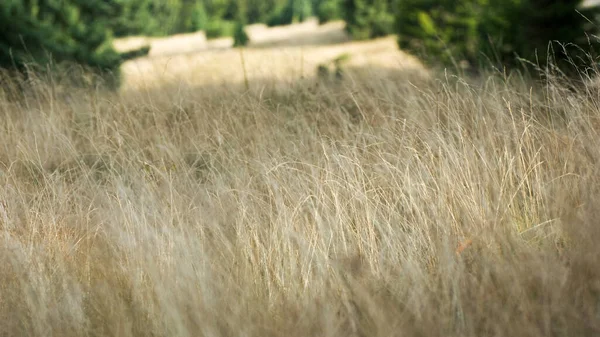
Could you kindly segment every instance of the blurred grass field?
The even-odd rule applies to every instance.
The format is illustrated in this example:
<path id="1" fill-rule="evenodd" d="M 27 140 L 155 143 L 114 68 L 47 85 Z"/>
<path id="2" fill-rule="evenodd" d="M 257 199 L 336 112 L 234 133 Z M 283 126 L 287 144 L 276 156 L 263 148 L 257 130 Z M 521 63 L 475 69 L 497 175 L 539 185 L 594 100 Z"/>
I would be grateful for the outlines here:
<path id="1" fill-rule="evenodd" d="M 415 58 L 398 51 L 394 37 L 365 42 L 337 41 L 333 44 L 285 46 L 275 37 L 277 47 L 256 46 L 243 49 L 219 49 L 134 60 L 123 65 L 125 84 L 121 92 L 107 92 L 95 87 L 69 87 L 45 77 L 5 80 L 0 101 L 0 336 L 594 336 L 600 332 L 600 229 L 597 225 L 600 187 L 600 90 L 558 76 L 541 82 L 523 76 L 489 73 L 473 79 L 429 72 Z M 341 57 L 341 73 L 318 73 L 318 67 Z"/>

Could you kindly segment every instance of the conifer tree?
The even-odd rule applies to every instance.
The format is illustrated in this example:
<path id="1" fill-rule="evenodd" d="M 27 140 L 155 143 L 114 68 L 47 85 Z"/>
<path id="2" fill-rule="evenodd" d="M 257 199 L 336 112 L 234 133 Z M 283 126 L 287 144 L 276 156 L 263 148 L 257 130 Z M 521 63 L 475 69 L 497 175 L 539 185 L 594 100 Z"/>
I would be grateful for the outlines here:
<path id="1" fill-rule="evenodd" d="M 354 39 L 368 39 L 387 35 L 393 32 L 394 15 L 393 14 L 394 0 L 342 0 L 341 4 L 342 8 L 342 16 L 347 25 L 347 30 Z"/>
<path id="2" fill-rule="evenodd" d="M 323 23 L 337 19 L 340 19 L 342 15 L 341 12 L 341 0 L 314 0 L 312 5 L 314 13 L 318 18 L 320 23 Z"/>
<path id="3" fill-rule="evenodd" d="M 108 4 L 101 1 L 89 2 L 82 6 L 77 6 L 69 1 L 51 1 L 45 0 L 33 1 L 33 5 L 30 1 L 9 0 L 0 3 L 0 67 L 22 69 L 29 64 L 47 64 L 51 62 L 70 61 L 79 63 L 104 72 L 108 71 L 116 73 L 122 60 L 112 47 L 111 40 L 111 32 L 106 27 L 106 21 L 110 16 L 113 8 Z"/>
<path id="4" fill-rule="evenodd" d="M 438 62 L 443 64 L 456 65 L 461 61 L 473 62 L 477 56 L 481 36 L 479 32 L 481 22 L 482 0 L 461 0 L 457 1 L 449 0 L 399 0 L 397 7 L 396 28 L 398 35 L 400 48 L 417 54 L 427 61 Z"/>
<path id="5" fill-rule="evenodd" d="M 128 57 L 139 57 L 143 52 L 137 51 L 120 56 L 112 47 L 112 27 L 119 25 L 118 19 L 124 12 L 123 3 L 116 0 L 92 0 L 88 1 L 66 0 L 61 1 L 45 0 L 5 0 L 0 3 L 0 67 L 24 72 L 26 67 L 42 66 L 42 69 L 49 69 L 48 65 L 59 65 L 64 62 L 80 64 L 95 72 L 103 74 L 113 84 L 117 84 L 120 64 Z"/>
<path id="6" fill-rule="evenodd" d="M 514 0 L 508 14 L 510 19 L 511 33 L 506 36 L 499 34 L 504 42 L 504 50 L 508 50 L 513 53 L 502 55 L 504 63 L 514 63 L 515 55 L 535 63 L 544 68 L 550 63 L 561 66 L 572 62 L 579 66 L 589 63 L 588 53 L 593 53 L 597 40 L 597 24 L 589 21 L 595 20 L 598 13 L 598 8 L 581 9 L 582 0 L 522 0 L 515 5 Z M 493 34 L 492 29 L 487 29 L 488 36 Z"/>
<path id="7" fill-rule="evenodd" d="M 267 22 L 267 24 L 271 26 L 280 25 L 287 25 L 296 22 L 302 22 L 312 15 L 312 4 L 311 0 L 286 0 L 282 1 L 279 1 L 277 6 L 274 9 Z"/>
<path id="8" fill-rule="evenodd" d="M 249 24 L 259 23 L 263 23 L 267 22 L 274 9 L 277 5 L 277 2 L 273 0 L 248 0 L 247 3 L 248 7 L 247 20 Z"/>
<path id="9" fill-rule="evenodd" d="M 120 2 L 113 18 L 110 23 L 110 27 L 116 37 L 135 35 L 155 35 L 160 29 L 160 23 L 158 17 L 151 11 L 154 9 L 152 4 L 153 0 L 132 0 L 125 2 Z"/>
<path id="10" fill-rule="evenodd" d="M 561 66 L 577 63 L 583 65 L 592 61 L 586 53 L 592 53 L 597 39 L 592 36 L 597 25 L 588 21 L 596 19 L 597 9 L 581 9 L 582 0 L 463 0 L 459 1 L 441 0 L 398 0 L 396 20 L 396 30 L 401 48 L 418 55 L 428 62 L 456 66 L 464 61 L 476 69 L 491 64 L 499 68 L 506 66 L 511 67 L 524 65 L 523 59 L 544 68 L 550 64 Z"/>
<path id="11" fill-rule="evenodd" d="M 249 39 L 245 31 L 246 22 L 247 18 L 247 9 L 248 11 L 246 0 L 238 0 L 237 9 L 237 17 L 235 29 L 234 34 L 234 46 L 244 46 L 248 43 Z"/>
<path id="12" fill-rule="evenodd" d="M 208 21 L 208 16 L 202 0 L 181 0 L 181 6 L 180 12 L 178 18 L 178 24 L 174 33 L 179 33 L 194 32 L 205 29 L 207 25 Z"/>

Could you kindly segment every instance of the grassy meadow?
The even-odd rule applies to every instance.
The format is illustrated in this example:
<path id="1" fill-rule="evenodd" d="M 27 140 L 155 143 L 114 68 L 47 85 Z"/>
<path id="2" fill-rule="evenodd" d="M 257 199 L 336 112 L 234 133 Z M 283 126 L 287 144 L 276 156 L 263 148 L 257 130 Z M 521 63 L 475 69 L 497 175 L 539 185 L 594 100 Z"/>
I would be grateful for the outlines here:
<path id="1" fill-rule="evenodd" d="M 44 75 L 23 81 L 3 75 L 0 100 L 0 336 L 474 336 L 592 336 L 600 334 L 600 229 L 598 225 L 600 188 L 600 88 L 591 82 L 582 85 L 558 76 L 540 82 L 493 72 L 475 79 L 424 70 L 417 60 L 398 51 L 393 37 L 369 42 L 271 48 L 226 49 L 132 61 L 124 65 L 125 85 L 120 92 L 108 92 L 95 87 L 74 87 Z M 345 54 L 341 79 L 333 68 L 316 72 L 317 66 Z"/>

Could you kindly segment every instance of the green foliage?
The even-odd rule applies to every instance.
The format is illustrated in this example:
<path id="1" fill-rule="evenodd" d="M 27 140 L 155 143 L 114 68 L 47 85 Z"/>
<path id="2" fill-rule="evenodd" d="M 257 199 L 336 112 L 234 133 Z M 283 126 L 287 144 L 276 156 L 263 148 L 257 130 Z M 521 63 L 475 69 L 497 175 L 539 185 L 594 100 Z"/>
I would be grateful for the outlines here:
<path id="1" fill-rule="evenodd" d="M 320 23 L 323 23 L 334 20 L 339 19 L 342 17 L 341 5 L 340 0 L 313 0 L 313 7 L 315 14 L 318 18 Z"/>
<path id="2" fill-rule="evenodd" d="M 231 1 L 229 0 L 204 0 L 204 4 L 208 14 L 210 18 L 223 18 L 225 15 Z"/>
<path id="3" fill-rule="evenodd" d="M 464 60 L 473 61 L 479 50 L 480 35 L 478 29 L 481 23 L 481 12 L 484 0 L 454 1 L 407 0 L 400 0 L 397 9 L 398 14 L 396 27 L 399 34 L 399 43 L 401 48 L 425 57 L 427 61 L 439 61 L 444 64 L 457 64 L 457 60 Z"/>
<path id="4" fill-rule="evenodd" d="M 249 40 L 248 36 L 245 31 L 245 26 L 242 21 L 238 21 L 235 25 L 234 38 L 234 47 L 243 46 L 247 45 L 247 44 Z"/>
<path id="5" fill-rule="evenodd" d="M 234 41 L 234 47 L 243 46 L 247 45 L 249 40 L 248 36 L 245 31 L 245 28 L 248 10 L 247 4 L 246 0 L 238 0 L 237 9 L 236 7 L 237 16 L 237 20 L 235 24 L 234 37 L 233 35 Z"/>
<path id="6" fill-rule="evenodd" d="M 268 26 L 272 26 L 287 25 L 292 23 L 293 19 L 293 14 L 290 7 L 286 5 L 284 6 L 278 6 L 269 16 L 266 23 Z"/>
<path id="7" fill-rule="evenodd" d="M 195 0 L 163 0 L 159 1 L 153 0 L 129 0 L 132 1 L 149 1 L 148 10 L 152 18 L 152 20 L 147 28 L 142 33 L 145 35 L 155 35 L 162 36 L 182 32 L 181 28 L 181 23 L 187 21 L 180 16 L 183 11 L 184 5 Z"/>
<path id="8" fill-rule="evenodd" d="M 108 28 L 115 12 L 119 9 L 118 3 L 110 1 L 91 1 L 83 3 L 78 2 L 43 0 L 33 1 L 11 0 L 0 2 L 0 68 L 7 68 L 22 71 L 29 66 L 41 65 L 46 68 L 51 64 L 70 62 L 81 64 L 103 74 L 111 73 L 110 79 L 117 79 L 122 58 L 112 47 L 112 34 Z"/>
<path id="9" fill-rule="evenodd" d="M 313 9 L 311 0 L 290 0 L 293 11 L 293 22 L 303 22 L 313 14 Z"/>
<path id="10" fill-rule="evenodd" d="M 202 0 L 196 0 L 187 4 L 182 7 L 182 11 L 180 17 L 182 18 L 183 26 L 181 29 L 182 32 L 192 32 L 201 30 L 205 29 L 208 22 L 208 16 Z"/>
<path id="11" fill-rule="evenodd" d="M 236 23 L 234 21 L 222 20 L 209 20 L 205 28 L 206 37 L 210 39 L 229 36 L 233 36 L 235 31 L 235 27 Z"/>
<path id="12" fill-rule="evenodd" d="M 122 5 L 116 14 L 111 24 L 111 27 L 115 36 L 125 36 L 130 35 L 145 34 L 155 30 L 159 27 L 157 22 L 150 12 L 150 8 L 151 2 L 148 0 L 138 0 L 136 1 L 131 1 Z"/>
<path id="13" fill-rule="evenodd" d="M 278 5 L 270 16 L 266 23 L 270 26 L 287 25 L 296 22 L 302 22 L 312 15 L 312 2 L 309 0 L 288 0 L 283 3 L 279 3 Z"/>
<path id="14" fill-rule="evenodd" d="M 273 13 L 275 8 L 282 7 L 281 4 L 285 4 L 285 1 L 277 0 L 247 0 L 247 21 L 249 24 L 260 23 L 266 23 L 270 18 Z"/>
<path id="15" fill-rule="evenodd" d="M 582 51 L 590 50 L 586 36 L 594 26 L 583 15 L 594 19 L 594 10 L 580 10 L 581 0 L 563 0 L 559 1 L 539 0 L 464 0 L 460 1 L 406 0 L 399 0 L 396 13 L 396 29 L 401 48 L 421 56 L 426 62 L 458 67 L 465 64 L 474 67 L 492 64 L 498 67 L 508 66 L 512 67 L 522 64 L 519 57 L 544 67 L 550 58 L 555 63 L 563 64 L 567 57 L 563 52 L 563 48 L 557 42 L 569 45 L 568 52 L 575 62 L 585 57 Z"/>
<path id="16" fill-rule="evenodd" d="M 519 2 L 513 0 L 512 5 L 508 8 L 504 25 L 499 27 L 505 32 L 511 32 L 503 34 L 497 32 L 498 28 L 485 26 L 484 34 L 490 35 L 494 48 L 505 52 L 499 53 L 499 60 L 503 63 L 514 63 L 513 54 L 537 63 L 544 68 L 549 60 L 563 66 L 568 58 L 579 66 L 589 62 L 585 54 L 591 52 L 594 47 L 589 44 L 588 35 L 596 43 L 597 39 L 590 36 L 597 34 L 597 24 L 591 23 L 587 19 L 595 19 L 599 9 L 585 9 L 580 8 L 582 0 L 543 1 L 545 0 L 523 0 Z M 494 3 L 497 7 L 502 8 L 500 1 L 496 0 Z M 561 44 L 569 44 L 566 48 L 566 55 Z M 526 21 L 517 17 L 526 18 Z"/>
<path id="17" fill-rule="evenodd" d="M 163 0 L 159 1 L 153 0 L 112 0 L 122 3 L 121 10 L 110 25 L 116 36 L 138 35 L 157 36 L 163 36 L 178 33 L 192 32 L 207 29 L 212 20 L 212 29 L 214 33 L 216 28 L 214 23 L 224 20 L 233 4 L 237 4 L 239 0 Z"/>
<path id="18" fill-rule="evenodd" d="M 393 8 L 395 0 L 342 0 L 342 16 L 347 24 L 347 30 L 352 37 L 359 40 L 373 38 L 393 34 L 394 22 Z"/>

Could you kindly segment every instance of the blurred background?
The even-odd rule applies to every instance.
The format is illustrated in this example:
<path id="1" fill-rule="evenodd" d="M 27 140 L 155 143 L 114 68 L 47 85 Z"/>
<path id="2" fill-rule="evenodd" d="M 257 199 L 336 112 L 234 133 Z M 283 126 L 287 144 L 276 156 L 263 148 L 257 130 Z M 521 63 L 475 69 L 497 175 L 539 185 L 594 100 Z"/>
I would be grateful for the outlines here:
<path id="1" fill-rule="evenodd" d="M 64 63 L 81 65 L 100 73 L 110 74 L 117 84 L 122 63 L 139 57 L 172 55 L 247 46 L 253 48 L 312 45 L 326 45 L 391 36 L 401 50 L 417 56 L 426 64 L 462 69 L 478 70 L 489 66 L 499 68 L 522 66 L 527 63 L 543 68 L 550 64 L 585 65 L 595 64 L 595 53 L 598 0 L 301 0 L 3 0 L 0 4 L 0 68 L 22 72 L 27 69 L 48 69 Z"/>

